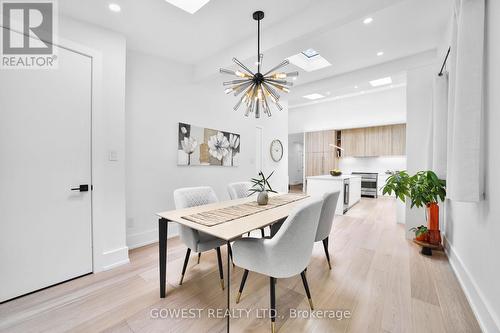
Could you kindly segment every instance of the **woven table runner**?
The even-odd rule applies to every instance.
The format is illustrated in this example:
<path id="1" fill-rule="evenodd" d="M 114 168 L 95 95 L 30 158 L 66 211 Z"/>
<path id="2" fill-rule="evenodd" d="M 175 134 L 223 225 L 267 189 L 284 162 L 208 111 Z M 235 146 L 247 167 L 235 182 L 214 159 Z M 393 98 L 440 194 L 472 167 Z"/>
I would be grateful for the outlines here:
<path id="1" fill-rule="evenodd" d="M 308 196 L 303 194 L 288 193 L 286 194 L 270 197 L 267 205 L 260 205 L 255 201 L 250 202 L 204 212 L 181 217 L 187 220 L 207 226 L 212 226 L 227 222 L 264 211 L 306 198 Z"/>

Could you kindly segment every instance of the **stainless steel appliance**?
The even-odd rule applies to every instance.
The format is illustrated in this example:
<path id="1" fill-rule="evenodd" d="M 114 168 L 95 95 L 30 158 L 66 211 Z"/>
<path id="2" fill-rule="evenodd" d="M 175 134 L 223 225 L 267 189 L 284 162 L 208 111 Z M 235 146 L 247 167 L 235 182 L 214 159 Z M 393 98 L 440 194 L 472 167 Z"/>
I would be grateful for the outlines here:
<path id="1" fill-rule="evenodd" d="M 361 176 L 361 196 L 366 197 L 378 198 L 378 173 L 356 172 L 352 172 L 353 175 L 356 175 Z"/>
<path id="2" fill-rule="evenodd" d="M 346 213 L 349 208 L 349 194 L 350 188 L 349 189 L 350 182 L 349 184 L 349 179 L 344 179 L 344 192 L 343 209 L 343 213 Z"/>

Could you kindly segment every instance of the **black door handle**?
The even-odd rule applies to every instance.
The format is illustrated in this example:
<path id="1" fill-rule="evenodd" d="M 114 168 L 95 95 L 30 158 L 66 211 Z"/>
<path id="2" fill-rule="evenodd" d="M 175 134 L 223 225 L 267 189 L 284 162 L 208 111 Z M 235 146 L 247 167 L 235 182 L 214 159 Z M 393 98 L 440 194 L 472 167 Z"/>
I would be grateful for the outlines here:
<path id="1" fill-rule="evenodd" d="M 80 184 L 82 185 L 78 185 L 80 186 L 76 188 L 71 188 L 72 191 L 74 191 L 87 192 L 89 189 L 89 185 L 87 184 Z"/>

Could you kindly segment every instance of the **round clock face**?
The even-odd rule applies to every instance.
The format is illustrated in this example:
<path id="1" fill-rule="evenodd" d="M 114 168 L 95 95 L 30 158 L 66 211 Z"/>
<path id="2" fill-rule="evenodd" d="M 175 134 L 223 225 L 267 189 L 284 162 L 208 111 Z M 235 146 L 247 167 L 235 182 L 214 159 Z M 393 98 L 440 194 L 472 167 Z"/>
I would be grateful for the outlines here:
<path id="1" fill-rule="evenodd" d="M 281 160 L 283 156 L 283 147 L 281 141 L 276 139 L 272 141 L 270 149 L 271 156 L 274 161 L 277 162 Z"/>

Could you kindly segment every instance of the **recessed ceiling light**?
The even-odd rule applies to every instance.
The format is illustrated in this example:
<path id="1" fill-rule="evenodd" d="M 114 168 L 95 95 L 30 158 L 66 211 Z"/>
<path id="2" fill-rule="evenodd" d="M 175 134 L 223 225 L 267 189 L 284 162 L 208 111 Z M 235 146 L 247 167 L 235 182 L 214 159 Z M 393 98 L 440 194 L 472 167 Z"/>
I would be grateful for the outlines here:
<path id="1" fill-rule="evenodd" d="M 326 97 L 325 96 L 317 93 L 313 93 L 308 95 L 303 96 L 303 98 L 310 99 L 310 100 L 314 100 L 322 98 Z"/>
<path id="2" fill-rule="evenodd" d="M 381 56 L 385 54 L 384 53 L 383 51 L 379 51 L 378 53 L 377 51 L 377 56 Z"/>
<path id="3" fill-rule="evenodd" d="M 191 14 L 193 14 L 201 8 L 207 3 L 211 0 L 165 0 L 169 3 Z"/>
<path id="4" fill-rule="evenodd" d="M 356 85 L 353 87 L 356 89 L 358 89 L 358 86 Z"/>
<path id="5" fill-rule="evenodd" d="M 369 83 L 374 87 L 376 87 L 384 85 L 391 84 L 392 82 L 392 81 L 391 77 L 385 77 L 383 78 L 382 78 L 370 81 Z"/>
<path id="6" fill-rule="evenodd" d="M 109 10 L 110 10 L 114 12 L 119 12 L 121 11 L 121 7 L 117 4 L 116 3 L 112 3 L 108 5 Z"/>
<path id="7" fill-rule="evenodd" d="M 364 19 L 363 22 L 366 26 L 367 25 L 373 22 L 373 18 L 372 17 L 368 17 Z"/>

